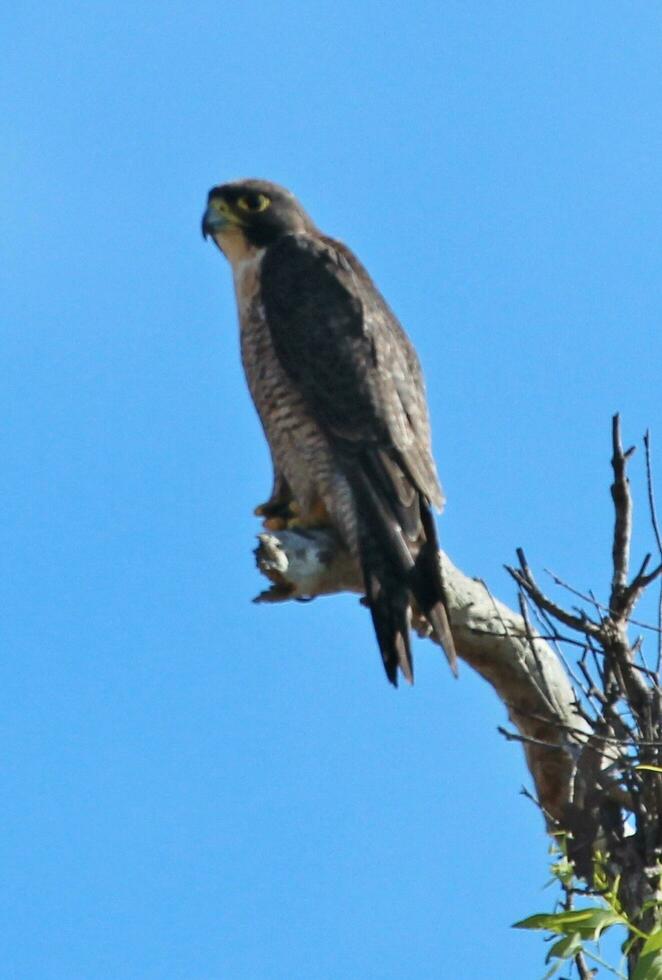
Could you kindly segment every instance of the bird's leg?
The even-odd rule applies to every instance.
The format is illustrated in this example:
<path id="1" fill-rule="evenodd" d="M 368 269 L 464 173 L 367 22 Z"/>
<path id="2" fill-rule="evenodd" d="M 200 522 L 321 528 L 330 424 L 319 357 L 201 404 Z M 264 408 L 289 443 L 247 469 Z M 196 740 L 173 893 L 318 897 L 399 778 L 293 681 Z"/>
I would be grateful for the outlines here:
<path id="1" fill-rule="evenodd" d="M 254 511 L 255 515 L 263 518 L 263 526 L 269 531 L 280 531 L 288 529 L 296 529 L 303 530 L 315 528 L 322 528 L 331 526 L 331 521 L 326 507 L 322 499 L 318 497 L 304 510 L 294 498 L 287 482 L 283 475 L 276 472 L 274 479 L 274 485 L 270 498 L 264 503 L 257 506 Z"/>
<path id="2" fill-rule="evenodd" d="M 303 513 L 295 504 L 296 510 L 292 517 L 287 524 L 287 529 L 297 529 L 304 530 L 308 529 L 330 527 L 331 521 L 328 511 L 322 499 L 318 497 L 313 502 L 311 506 Z"/>
<path id="3" fill-rule="evenodd" d="M 274 485 L 269 499 L 254 509 L 254 515 L 264 518 L 263 524 L 266 529 L 276 531 L 285 529 L 291 519 L 295 518 L 299 510 L 298 506 L 294 500 L 288 484 L 283 475 L 276 472 L 274 478 Z"/>

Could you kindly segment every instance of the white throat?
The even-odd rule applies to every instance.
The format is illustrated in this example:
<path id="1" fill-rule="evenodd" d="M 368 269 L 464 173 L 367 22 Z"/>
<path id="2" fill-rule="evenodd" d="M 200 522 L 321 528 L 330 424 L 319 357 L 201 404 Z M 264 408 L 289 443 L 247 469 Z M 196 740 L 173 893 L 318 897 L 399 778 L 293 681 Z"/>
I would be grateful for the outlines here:
<path id="1" fill-rule="evenodd" d="M 261 248 L 252 251 L 242 257 L 235 258 L 231 263 L 233 272 L 235 292 L 240 314 L 244 313 L 256 295 L 259 287 L 259 275 L 260 267 L 266 248 Z"/>

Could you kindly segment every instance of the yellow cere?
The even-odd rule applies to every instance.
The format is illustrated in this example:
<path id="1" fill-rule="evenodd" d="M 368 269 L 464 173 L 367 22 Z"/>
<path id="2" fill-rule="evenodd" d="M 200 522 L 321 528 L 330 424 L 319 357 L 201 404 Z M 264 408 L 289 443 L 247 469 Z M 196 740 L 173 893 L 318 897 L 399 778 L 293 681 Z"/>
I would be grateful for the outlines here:
<path id="1" fill-rule="evenodd" d="M 210 204 L 212 209 L 220 214 L 225 217 L 229 217 L 231 213 L 227 202 L 218 198 L 216 198 L 211 200 Z"/>

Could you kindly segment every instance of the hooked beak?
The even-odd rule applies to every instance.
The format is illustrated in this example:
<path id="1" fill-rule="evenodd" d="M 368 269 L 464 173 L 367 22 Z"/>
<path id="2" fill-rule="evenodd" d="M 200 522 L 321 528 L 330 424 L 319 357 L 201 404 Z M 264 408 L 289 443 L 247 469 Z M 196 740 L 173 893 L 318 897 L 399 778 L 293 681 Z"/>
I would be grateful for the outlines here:
<path id="1" fill-rule="evenodd" d="M 213 238 L 229 226 L 242 224 L 237 216 L 228 204 L 226 200 L 217 193 L 215 187 L 209 192 L 207 208 L 202 217 L 202 234 L 205 239 L 209 236 Z"/>
<path id="2" fill-rule="evenodd" d="M 210 235 L 212 236 L 222 230 L 229 223 L 227 217 L 210 203 L 204 213 L 202 218 L 201 229 L 204 240 Z"/>

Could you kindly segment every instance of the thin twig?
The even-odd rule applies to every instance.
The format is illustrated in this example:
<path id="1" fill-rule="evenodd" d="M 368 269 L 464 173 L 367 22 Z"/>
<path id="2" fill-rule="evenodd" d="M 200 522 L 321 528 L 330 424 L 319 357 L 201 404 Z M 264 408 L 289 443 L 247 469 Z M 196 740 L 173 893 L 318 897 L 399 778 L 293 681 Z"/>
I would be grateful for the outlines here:
<path id="1" fill-rule="evenodd" d="M 656 579 L 662 575 L 662 562 L 651 573 L 647 574 L 644 573 L 651 556 L 647 555 L 642 564 L 640 571 L 630 584 L 626 588 L 623 592 L 622 599 L 622 618 L 626 621 L 631 622 L 629 615 L 643 592 Z"/>
<path id="2" fill-rule="evenodd" d="M 643 438 L 645 450 L 645 459 L 647 482 L 648 499 L 652 525 L 659 552 L 662 558 L 662 536 L 657 517 L 652 473 L 651 454 L 650 432 L 648 429 Z"/>
<path id="3" fill-rule="evenodd" d="M 601 610 L 602 610 L 608 613 L 608 608 L 599 603 L 592 589 L 589 589 L 588 593 L 591 601 L 595 609 L 599 619 L 602 624 L 605 618 L 602 614 Z"/>
<path id="4" fill-rule="evenodd" d="M 588 968 L 581 948 L 574 956 L 574 960 L 579 976 L 579 980 L 591 980 L 596 972 Z M 566 880 L 562 880 L 561 884 L 565 894 L 564 909 L 571 912 L 574 908 L 574 900 L 575 890 L 572 884 Z"/>
<path id="5" fill-rule="evenodd" d="M 541 689 L 538 679 L 536 679 L 536 685 L 542 697 L 550 711 L 558 714 L 559 709 L 545 681 L 545 673 L 542 666 L 530 623 L 524 594 L 521 591 L 518 595 L 518 601 L 521 615 L 524 622 L 527 640 L 537 668 L 540 681 L 544 684 L 545 690 Z"/>
<path id="6" fill-rule="evenodd" d="M 571 680 L 581 692 L 583 690 L 581 681 L 577 676 L 572 667 L 561 646 L 562 643 L 580 647 L 585 655 L 587 647 L 586 640 L 584 642 L 563 636 L 557 632 L 554 632 L 554 625 L 549 617 L 541 610 L 531 603 L 534 616 L 539 625 L 543 624 L 550 630 L 552 635 L 548 635 L 538 632 L 539 638 L 547 640 L 553 644 L 556 653 L 563 664 L 566 671 Z"/>
<path id="7" fill-rule="evenodd" d="M 579 647 L 584 650 L 587 644 L 573 638 L 556 633 L 547 633 L 536 631 L 536 638 L 553 643 L 558 652 L 557 643 L 563 643 Z M 497 638 L 516 637 L 522 637 L 521 631 L 512 630 L 507 635 L 499 631 L 472 627 L 466 627 L 474 636 L 489 636 Z"/>
<path id="8" fill-rule="evenodd" d="M 543 609 L 555 618 L 574 631 L 592 635 L 599 638 L 602 632 L 601 627 L 587 617 L 578 617 L 571 614 L 545 596 L 540 589 L 534 579 L 522 549 L 518 548 L 516 552 L 522 569 L 516 569 L 506 565 L 506 569 L 515 580 L 527 593 L 536 605 Z"/>
<path id="9" fill-rule="evenodd" d="M 604 735 L 594 732 L 589 734 L 583 730 L 564 723 L 559 720 L 554 719 L 553 723 L 554 727 L 568 733 L 579 737 L 584 744 L 588 739 L 602 742 L 620 747 L 628 747 L 635 748 L 639 746 L 662 748 L 662 740 L 648 740 L 635 737 L 627 739 Z M 533 720 L 549 723 L 550 719 L 533 712 L 529 712 L 525 713 L 520 711 L 520 713 Z"/>
<path id="10" fill-rule="evenodd" d="M 593 605 L 599 616 L 601 612 L 610 612 L 609 607 L 605 604 L 598 601 L 591 590 L 586 594 L 572 586 L 547 567 L 542 570 L 553 580 L 554 584 L 564 589 L 584 601 Z M 627 616 L 627 622 L 632 625 L 642 628 L 660 635 L 658 642 L 662 643 L 662 617 L 657 627 L 639 620 Z M 653 574 L 653 578 L 658 577 L 662 572 L 662 567 L 655 569 Z M 569 642 L 567 639 L 563 638 L 565 642 Z"/>
<path id="11" fill-rule="evenodd" d="M 650 433 L 648 429 L 644 435 L 645 459 L 648 501 L 652 526 L 659 553 L 662 558 L 662 536 L 658 522 L 652 473 L 651 452 Z M 658 599 L 658 624 L 659 630 L 657 652 L 656 674 L 659 679 L 662 662 L 662 583 L 661 581 Z"/>
<path id="12" fill-rule="evenodd" d="M 589 701 L 596 700 L 601 706 L 606 702 L 603 693 L 596 687 L 595 682 L 588 669 L 584 660 L 583 659 L 579 661 L 578 665 L 585 679 L 587 685 L 586 696 Z"/>
<path id="13" fill-rule="evenodd" d="M 563 745 L 509 731 L 502 726 L 497 726 L 497 731 L 509 741 L 513 741 L 521 743 L 534 745 L 557 751 L 566 751 Z"/>
<path id="14" fill-rule="evenodd" d="M 623 452 L 620 428 L 620 417 L 618 413 L 612 417 L 612 445 L 613 453 L 611 461 L 615 480 L 610 488 L 615 510 L 615 518 L 612 551 L 613 567 L 612 586 L 609 606 L 613 616 L 619 619 L 622 611 L 622 595 L 627 586 L 632 524 L 632 504 L 628 479 L 626 473 L 627 461 L 634 451 L 633 447 Z"/>
<path id="15" fill-rule="evenodd" d="M 602 685 L 603 690 L 605 690 L 605 683 L 606 673 L 603 666 L 598 658 L 599 651 L 595 647 L 591 637 L 587 637 L 587 645 L 591 653 L 595 669 Z"/>
<path id="16" fill-rule="evenodd" d="M 536 806 L 544 816 L 546 821 L 550 827 L 555 825 L 556 821 L 537 798 L 524 786 L 522 786 L 519 793 Z"/>
<path id="17" fill-rule="evenodd" d="M 482 578 L 476 579 L 484 588 L 493 607 L 497 617 L 503 628 L 503 636 L 508 637 L 510 634 L 507 626 L 500 611 L 499 606 L 486 583 Z"/>
<path id="18" fill-rule="evenodd" d="M 626 976 L 618 970 L 611 966 L 599 956 L 596 954 L 584 949 L 584 953 L 589 959 L 593 960 L 613 974 L 621 980 L 627 980 Z"/>

